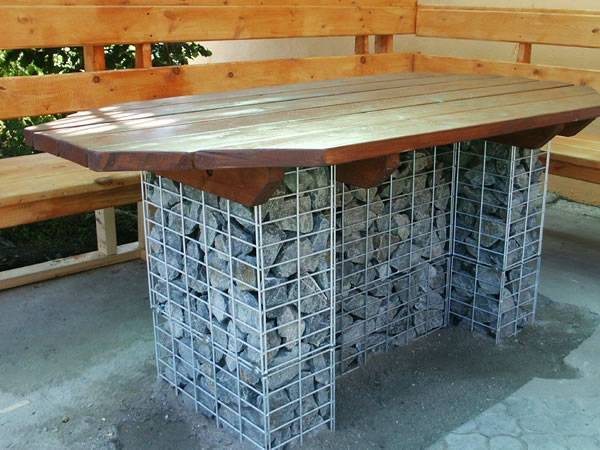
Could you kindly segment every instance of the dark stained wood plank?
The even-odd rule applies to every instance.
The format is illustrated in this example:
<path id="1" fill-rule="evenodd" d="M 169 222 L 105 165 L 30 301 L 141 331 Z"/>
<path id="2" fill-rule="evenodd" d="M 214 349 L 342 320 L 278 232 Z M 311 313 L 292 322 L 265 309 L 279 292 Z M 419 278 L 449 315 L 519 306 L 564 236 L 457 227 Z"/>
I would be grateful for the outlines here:
<path id="1" fill-rule="evenodd" d="M 96 170 L 127 170 L 138 169 L 164 171 L 303 166 L 349 163 L 392 155 L 409 149 L 449 143 L 462 140 L 494 136 L 516 143 L 538 144 L 556 133 L 576 129 L 585 121 L 600 115 L 600 96 L 590 88 L 572 86 L 562 83 L 505 78 L 447 75 L 434 77 L 429 74 L 399 74 L 249 90 L 241 92 L 125 104 L 81 113 L 42 128 L 30 129 L 26 132 L 37 148 L 73 159 Z M 379 162 L 379 169 L 369 169 L 380 173 L 390 165 Z M 563 125 L 575 122 L 580 125 Z"/>
<path id="2" fill-rule="evenodd" d="M 154 117 L 198 111 L 214 110 L 236 106 L 244 106 L 248 107 L 268 103 L 314 98 L 351 93 L 369 92 L 384 89 L 391 89 L 459 79 L 468 79 L 470 76 L 460 75 L 428 74 L 417 77 L 412 74 L 395 74 L 370 77 L 362 83 L 352 79 L 340 80 L 336 83 L 327 81 L 321 82 L 298 84 L 215 94 L 177 97 L 172 98 L 128 103 L 75 114 L 63 119 L 31 127 L 31 131 L 43 131 L 69 127 L 91 125 L 97 123 L 104 124 L 123 121 L 138 116 L 144 115 Z M 490 79 L 498 77 L 486 75 Z"/>
<path id="3" fill-rule="evenodd" d="M 244 126 L 285 121 L 324 118 L 342 114 L 360 113 L 378 110 L 434 103 L 518 92 L 523 92 L 560 87 L 565 84 L 549 82 L 542 83 L 529 80 L 494 78 L 474 79 L 444 82 L 369 92 L 270 103 L 251 107 L 239 107 L 179 114 L 171 118 L 165 123 L 162 117 L 150 117 L 112 122 L 110 127 L 94 125 L 48 130 L 44 135 L 68 138 L 70 142 L 81 146 L 92 145 L 109 145 L 116 140 L 121 144 L 186 133 L 204 126 L 206 130 L 230 129 Z"/>
<path id="4" fill-rule="evenodd" d="M 273 194 L 283 181 L 285 169 L 280 168 L 246 168 L 240 169 L 194 170 L 172 171 L 157 171 L 158 174 L 191 186 L 240 203 L 247 206 L 254 206 L 266 202 Z"/>
<path id="5" fill-rule="evenodd" d="M 336 172 L 337 181 L 361 188 L 369 188 L 377 186 L 386 180 L 400 165 L 401 161 L 399 153 L 388 155 L 376 158 L 337 165 Z"/>
<path id="6" fill-rule="evenodd" d="M 427 101 L 417 99 L 416 106 L 401 105 L 394 107 L 344 114 L 348 108 L 343 106 L 336 110 L 338 114 L 332 114 L 322 117 L 315 113 L 307 117 L 302 114 L 299 120 L 292 120 L 288 115 L 281 121 L 263 123 L 254 117 L 249 118 L 249 123 L 244 124 L 241 119 L 223 124 L 194 124 L 188 129 L 177 129 L 170 134 L 167 129 L 157 131 L 165 133 L 164 137 L 154 136 L 135 141 L 127 141 L 125 136 L 117 138 L 115 143 L 105 145 L 93 146 L 94 139 L 85 143 L 87 147 L 102 151 L 121 150 L 125 141 L 128 151 L 161 152 L 175 150 L 192 152 L 207 149 L 252 149 L 273 148 L 284 142 L 282 149 L 287 149 L 293 139 L 293 145 L 306 150 L 337 147 L 338 135 L 343 143 L 349 139 L 367 142 L 374 138 L 370 127 L 387 123 L 391 126 L 390 133 L 395 133 L 397 129 L 406 129 L 409 133 L 413 125 L 427 122 L 421 119 L 435 118 L 441 114 L 457 113 L 516 104 L 526 104 L 537 101 L 549 99 L 557 100 L 577 95 L 590 94 L 590 89 L 582 87 L 567 87 L 489 96 L 464 99 L 448 102 L 436 102 L 434 98 Z M 314 135 L 327 135 L 325 142 L 319 137 L 312 139 Z"/>

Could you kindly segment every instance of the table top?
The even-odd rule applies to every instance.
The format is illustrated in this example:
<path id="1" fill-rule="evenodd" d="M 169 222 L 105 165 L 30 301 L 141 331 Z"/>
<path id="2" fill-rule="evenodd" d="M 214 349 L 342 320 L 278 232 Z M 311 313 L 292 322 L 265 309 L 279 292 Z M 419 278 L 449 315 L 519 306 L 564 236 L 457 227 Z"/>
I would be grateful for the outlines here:
<path id="1" fill-rule="evenodd" d="M 77 113 L 62 119 L 26 129 L 26 138 L 36 149 L 58 155 L 100 171 L 133 170 L 179 170 L 258 167 L 295 167 L 340 164 L 383 156 L 414 149 L 466 140 L 511 135 L 551 127 L 554 134 L 560 134 L 561 124 L 584 123 L 600 115 L 600 94 L 588 87 L 570 85 L 566 83 L 497 76 L 419 73 L 390 74 L 260 88 L 214 94 L 179 97 L 128 103 Z"/>

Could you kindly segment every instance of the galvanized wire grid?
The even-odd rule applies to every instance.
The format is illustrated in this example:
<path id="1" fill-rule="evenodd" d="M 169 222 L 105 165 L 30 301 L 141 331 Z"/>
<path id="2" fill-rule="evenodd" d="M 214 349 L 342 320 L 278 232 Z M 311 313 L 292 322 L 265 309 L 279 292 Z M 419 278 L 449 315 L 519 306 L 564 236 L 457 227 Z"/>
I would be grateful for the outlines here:
<path id="1" fill-rule="evenodd" d="M 238 434 L 240 439 L 261 448 L 278 448 L 303 441 L 308 434 L 334 426 L 334 312 L 331 300 L 334 296 L 334 192 L 335 168 L 295 169 L 286 173 L 284 185 L 267 204 L 252 208 L 174 182 L 166 178 L 146 175 L 143 181 L 148 245 L 149 280 L 155 328 L 158 374 L 175 388 L 177 392 L 193 400 L 197 410 L 216 418 L 218 424 Z"/>
<path id="2" fill-rule="evenodd" d="M 465 323 L 473 330 L 483 331 L 495 337 L 497 341 L 516 334 L 524 325 L 533 321 L 535 316 L 547 182 L 547 171 L 549 159 L 549 147 L 545 165 L 540 162 L 540 149 L 525 149 L 484 141 L 474 141 L 459 144 L 458 150 L 454 239 L 450 304 L 450 313 L 455 321 Z"/>
<path id="3" fill-rule="evenodd" d="M 338 183 L 336 197 L 336 227 L 337 231 L 336 266 L 336 324 L 337 336 L 336 361 L 338 374 L 346 373 L 366 363 L 368 354 L 388 350 L 391 345 L 402 345 L 444 326 L 446 321 L 447 299 L 447 257 L 450 250 L 454 169 L 454 146 L 443 146 L 401 154 L 402 164 L 387 181 L 374 188 L 364 189 Z"/>

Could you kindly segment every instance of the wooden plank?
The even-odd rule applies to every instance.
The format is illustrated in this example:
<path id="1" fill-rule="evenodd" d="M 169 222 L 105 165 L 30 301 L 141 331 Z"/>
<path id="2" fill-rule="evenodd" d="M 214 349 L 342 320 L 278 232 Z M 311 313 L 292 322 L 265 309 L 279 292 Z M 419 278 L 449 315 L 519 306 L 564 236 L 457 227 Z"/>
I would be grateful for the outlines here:
<path id="1" fill-rule="evenodd" d="M 72 142 L 84 142 L 94 135 L 103 142 L 117 133 L 126 132 L 134 133 L 140 130 L 157 129 L 163 120 L 168 120 L 168 128 L 202 121 L 231 120 L 245 117 L 275 113 L 287 113 L 298 110 L 305 115 L 312 113 L 320 116 L 338 105 L 348 105 L 349 111 L 359 112 L 373 110 L 379 105 L 383 108 L 395 105 L 403 98 L 432 94 L 439 94 L 434 98 L 430 98 L 426 103 L 466 97 L 482 95 L 480 91 L 471 91 L 483 88 L 492 88 L 491 93 L 505 93 L 552 88 L 566 85 L 559 82 L 539 82 L 515 78 L 508 78 L 452 75 L 441 77 L 423 77 L 418 80 L 408 80 L 380 85 L 378 89 L 364 91 L 352 85 L 343 88 L 323 89 L 315 92 L 303 91 L 284 95 L 266 96 L 246 96 L 236 100 L 232 99 L 188 102 L 172 105 L 166 104 L 156 108 L 135 110 L 127 113 L 133 119 L 120 119 L 124 116 L 118 105 L 109 112 L 96 111 L 81 121 L 74 116 L 27 129 L 27 142 L 33 143 L 36 138 L 31 139 L 31 135 L 43 132 L 58 138 L 64 137 Z M 165 127 L 161 127 L 158 133 L 162 134 Z M 277 115 L 273 117 L 281 120 L 282 116 Z M 414 100 L 409 101 L 409 105 L 414 104 Z"/>
<path id="2" fill-rule="evenodd" d="M 135 64 L 136 68 L 147 68 L 152 67 L 152 44 L 148 43 L 143 43 L 135 45 Z"/>
<path id="3" fill-rule="evenodd" d="M 252 143 L 254 150 L 248 151 L 249 142 L 237 146 L 224 146 L 211 152 L 202 152 L 195 155 L 195 164 L 199 167 L 210 168 L 213 164 L 217 167 L 231 167 L 241 164 L 253 164 L 266 165 L 280 164 L 285 166 L 304 165 L 329 165 L 376 157 L 431 145 L 441 145 L 468 139 L 477 139 L 566 122 L 581 120 L 583 116 L 600 114 L 600 104 L 595 93 L 560 100 L 549 100 L 532 103 L 525 101 L 520 104 L 505 106 L 497 103 L 489 108 L 430 116 L 425 120 L 383 120 L 379 118 L 374 122 L 363 120 L 358 127 L 355 121 L 353 127 L 330 128 L 326 131 L 297 127 L 298 135 L 294 133 L 277 139 L 272 136 L 266 142 L 256 141 Z M 107 162 L 106 155 L 97 154 L 98 159 L 90 158 L 90 163 L 102 165 Z"/>
<path id="4" fill-rule="evenodd" d="M 84 54 L 84 67 L 86 71 L 101 71 L 106 69 L 105 52 L 104 46 L 86 46 L 83 48 Z"/>
<path id="5" fill-rule="evenodd" d="M 528 64 L 531 63 L 532 59 L 532 44 L 530 43 L 519 43 L 518 46 L 517 62 L 520 63 L 524 63 Z"/>
<path id="6" fill-rule="evenodd" d="M 364 54 L 369 53 L 369 36 L 367 35 L 364 35 L 360 36 L 356 36 L 355 39 L 355 54 Z"/>
<path id="7" fill-rule="evenodd" d="M 532 43 L 581 47 L 600 48 L 600 12 L 584 11 L 563 11 L 515 9 L 490 9 L 438 7 L 418 7 L 416 34 L 420 36 Z"/>
<path id="8" fill-rule="evenodd" d="M 570 178 L 597 184 L 600 184 L 600 169 L 596 167 L 590 167 L 565 161 L 554 160 L 552 155 L 551 157 L 550 164 L 550 172 L 552 175 Z"/>
<path id="9" fill-rule="evenodd" d="M 488 74 L 525 77 L 534 79 L 549 80 L 557 80 L 578 85 L 586 85 L 600 91 L 600 70 L 586 69 L 577 69 L 565 67 L 533 64 L 525 64 L 488 60 L 429 55 L 415 54 L 414 59 L 415 71 L 422 72 Z"/>
<path id="10" fill-rule="evenodd" d="M 33 223 L 54 218 L 85 212 L 89 212 L 108 207 L 125 205 L 138 202 L 141 198 L 140 185 L 136 184 L 121 188 L 67 196 L 55 197 L 48 197 L 34 201 L 13 203 L 0 207 L 0 229 L 29 223 Z"/>
<path id="11" fill-rule="evenodd" d="M 593 91 L 580 87 L 565 87 L 561 84 L 549 84 L 525 83 L 516 87 L 513 93 L 486 87 L 474 95 L 468 90 L 459 90 L 451 101 L 443 101 L 435 94 L 395 99 L 385 99 L 353 105 L 340 105 L 302 109 L 285 114 L 279 111 L 275 114 L 243 117 L 233 120 L 195 122 L 188 125 L 157 128 L 153 130 L 131 131 L 114 135 L 107 134 L 105 139 L 97 135 L 70 136 L 58 134 L 67 142 L 98 151 L 127 148 L 132 153 L 138 150 L 145 152 L 164 152 L 175 149 L 189 152 L 245 146 L 257 148 L 254 143 L 265 138 L 275 138 L 283 134 L 300 136 L 304 133 L 312 133 L 319 130 L 330 130 L 332 134 L 337 132 L 352 131 L 356 123 L 361 125 L 388 122 L 403 125 L 402 121 L 421 122 L 425 119 L 442 114 L 482 109 L 488 107 L 508 105 L 517 103 L 524 104 L 541 100 L 566 98 L 577 95 L 591 95 Z M 315 149 L 326 148 L 316 144 Z"/>
<path id="12" fill-rule="evenodd" d="M 384 182 L 401 165 L 400 154 L 394 154 L 376 158 L 337 165 L 336 174 L 337 181 L 361 188 L 369 188 L 377 186 Z"/>
<path id="13" fill-rule="evenodd" d="M 282 184 L 285 170 L 281 168 L 248 168 L 242 169 L 197 170 L 179 171 L 157 171 L 158 174 L 213 194 L 224 197 L 250 207 L 264 203 L 272 196 L 278 187 Z"/>
<path id="14" fill-rule="evenodd" d="M 313 83 L 284 85 L 261 89 L 253 89 L 209 95 L 179 97 L 150 101 L 114 105 L 110 107 L 73 114 L 63 119 L 30 127 L 26 133 L 26 140 L 31 132 L 35 132 L 77 127 L 82 130 L 95 124 L 131 123 L 123 117 L 132 117 L 131 121 L 168 116 L 172 119 L 183 114 L 208 111 L 215 115 L 232 113 L 223 111 L 237 108 L 246 111 L 253 111 L 266 105 L 281 102 L 290 102 L 312 100 L 316 102 L 330 101 L 331 97 L 354 93 L 360 95 L 366 92 L 372 92 L 387 89 L 391 91 L 397 88 L 438 83 L 445 81 L 469 79 L 467 75 L 425 74 L 402 73 L 362 78 L 351 78 L 330 82 L 326 81 Z M 487 78 L 499 78 L 490 76 L 479 76 L 478 79 Z"/>
<path id="15" fill-rule="evenodd" d="M 379 7 L 301 6 L 90 6 L 0 6 L 0 15 L 3 19 L 4 31 L 1 46 L 7 49 L 41 47 L 55 47 L 83 45 L 101 45 L 107 43 L 134 44 L 152 42 L 168 42 L 322 36 L 351 36 L 359 34 L 414 34 L 416 9 L 411 6 Z"/>
<path id="16" fill-rule="evenodd" d="M 60 202 L 62 198 L 82 195 L 85 203 L 95 195 L 103 191 L 135 193 L 139 189 L 140 179 L 138 172 L 127 172 L 110 174 L 94 172 L 81 166 L 49 154 L 38 154 L 4 159 L 0 165 L 0 180 L 11 189 L 0 189 L 0 209 L 4 212 L 6 207 L 22 205 L 23 210 L 27 209 L 27 204 L 38 202 Z M 102 208 L 111 204 L 101 204 Z"/>
<path id="17" fill-rule="evenodd" d="M 97 210 L 95 213 L 98 251 L 104 255 L 114 255 L 117 251 L 117 240 L 116 219 L 115 208 L 113 207 Z"/>
<path id="18" fill-rule="evenodd" d="M 375 37 L 375 53 L 389 53 L 393 52 L 394 48 L 394 35 L 379 35 Z"/>
<path id="19" fill-rule="evenodd" d="M 150 5 L 159 6 L 283 6 L 343 6 L 347 7 L 356 6 L 379 7 L 410 6 L 416 7 L 416 0 L 43 0 L 39 1 L 33 0 L 10 0 L 10 5 L 31 6 L 47 5 L 64 6 L 146 6 Z"/>
<path id="20" fill-rule="evenodd" d="M 120 147 L 130 147 L 138 143 L 145 143 L 151 140 L 175 139 L 201 132 L 228 132 L 234 129 L 242 131 L 247 135 L 252 133 L 251 127 L 281 123 L 289 128 L 293 121 L 316 120 L 325 120 L 342 115 L 382 111 L 426 105 L 438 105 L 443 102 L 449 102 L 470 99 L 479 99 L 496 95 L 529 92 L 565 86 L 559 83 L 522 81 L 515 79 L 485 79 L 479 80 L 458 81 L 454 83 L 428 84 L 411 88 L 404 88 L 342 96 L 336 102 L 326 98 L 319 102 L 314 99 L 283 102 L 265 105 L 262 110 L 254 111 L 250 114 L 236 113 L 236 108 L 226 109 L 219 115 L 213 111 L 172 117 L 170 126 L 157 128 L 152 120 L 145 123 L 128 122 L 122 126 L 115 124 L 110 132 L 104 132 L 103 126 L 81 127 L 74 128 L 71 133 L 66 133 L 62 130 L 54 131 L 35 136 L 34 143 L 40 148 L 63 154 L 62 146 L 54 147 L 57 138 L 68 141 L 68 146 L 75 146 L 81 148 L 106 148 L 117 142 Z M 406 113 L 419 114 L 421 109 L 411 108 Z M 49 146 L 44 146 L 44 141 L 49 141 Z"/>
<path id="21" fill-rule="evenodd" d="M 113 71 L 98 73 L 80 73 L 24 77 L 0 77 L 0 119 L 74 111 L 101 107 L 117 103 L 198 94 L 202 93 L 231 91 L 252 87 L 269 86 L 313 80 L 325 80 L 382 73 L 405 72 L 412 69 L 412 54 L 387 54 L 256 61 Z"/>
<path id="22" fill-rule="evenodd" d="M 104 149 L 89 149 L 88 164 L 98 170 L 112 170 L 143 166 L 149 169 L 162 167 L 174 158 L 177 164 L 183 156 L 194 159 L 194 165 L 199 169 L 254 167 L 283 167 L 337 164 L 381 156 L 408 149 L 504 134 L 589 118 L 600 114 L 600 97 L 584 87 L 549 90 L 536 98 L 537 92 L 508 96 L 489 97 L 485 99 L 468 100 L 403 109 L 393 113 L 378 111 L 360 114 L 360 121 L 352 114 L 314 123 L 309 120 L 286 127 L 279 124 L 264 124 L 242 139 L 234 131 L 195 135 L 162 141 L 155 139 L 146 145 L 126 146 L 127 150 L 108 152 Z M 190 167 L 189 158 L 182 167 Z M 195 154 L 189 153 L 199 149 L 203 150 Z M 420 109 L 420 116 L 413 109 Z"/>
<path id="23" fill-rule="evenodd" d="M 115 255 L 104 255 L 97 251 L 51 261 L 19 268 L 6 271 L 0 272 L 0 291 L 16 287 L 48 280 L 68 275 L 82 272 L 129 261 L 134 260 L 140 257 L 140 249 L 137 242 L 119 246 Z"/>
<path id="24" fill-rule="evenodd" d="M 573 138 L 558 137 L 553 141 L 551 155 L 551 161 L 558 161 L 580 166 L 584 166 L 600 170 L 600 140 L 596 141 L 591 141 Z"/>

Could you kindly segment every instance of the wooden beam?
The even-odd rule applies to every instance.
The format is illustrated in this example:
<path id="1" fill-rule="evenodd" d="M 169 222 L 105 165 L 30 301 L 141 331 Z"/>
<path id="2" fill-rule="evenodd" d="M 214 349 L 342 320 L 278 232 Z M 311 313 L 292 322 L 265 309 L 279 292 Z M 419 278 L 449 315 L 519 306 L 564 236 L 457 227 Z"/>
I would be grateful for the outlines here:
<path id="1" fill-rule="evenodd" d="M 42 263 L 0 272 L 0 291 L 29 284 L 48 280 L 64 276 L 137 259 L 140 257 L 140 250 L 137 242 L 126 244 L 118 247 L 116 254 L 110 255 L 106 255 L 96 251 Z"/>
<path id="2" fill-rule="evenodd" d="M 424 72 L 479 74 L 489 74 L 507 76 L 524 77 L 536 79 L 561 81 L 579 85 L 588 85 L 600 91 L 600 70 L 588 69 L 575 69 L 566 67 L 508 62 L 489 60 L 418 54 L 414 54 L 415 71 Z"/>
<path id="3" fill-rule="evenodd" d="M 563 130 L 564 126 L 563 124 L 535 129 L 529 130 L 487 138 L 488 140 L 523 148 L 537 149 L 543 147 Z"/>
<path id="4" fill-rule="evenodd" d="M 135 45 L 135 68 L 147 68 L 152 67 L 152 44 L 148 43 L 144 43 Z"/>
<path id="5" fill-rule="evenodd" d="M 334 3 L 339 6 L 348 7 L 353 7 L 357 6 L 366 7 L 391 7 L 406 6 L 415 7 L 417 0 L 335 0 L 335 3 L 330 0 L 220 0 L 45 0 L 41 1 L 31 0 L 10 0 L 10 5 L 31 6 L 47 5 L 64 6 L 147 6 L 149 5 L 158 6 L 266 6 L 330 6 Z"/>
<path id="6" fill-rule="evenodd" d="M 518 46 L 517 62 L 529 64 L 532 60 L 532 44 L 530 43 L 519 43 Z"/>
<path id="7" fill-rule="evenodd" d="M 584 120 L 586 121 L 581 121 L 565 124 L 563 128 L 559 134 L 566 137 L 571 137 L 576 135 L 582 131 L 595 120 Z M 599 144 L 600 147 L 600 141 Z"/>
<path id="8" fill-rule="evenodd" d="M 377 186 L 383 182 L 400 166 L 401 160 L 399 154 L 386 155 L 387 156 L 338 165 L 336 169 L 336 173 L 337 181 L 361 188 L 369 188 Z"/>
<path id="9" fill-rule="evenodd" d="M 551 156 L 550 163 L 550 172 L 552 175 L 570 178 L 597 184 L 600 184 L 600 169 L 571 163 L 565 161 L 555 160 L 553 156 Z"/>
<path id="10" fill-rule="evenodd" d="M 105 43 L 124 44 L 136 44 L 150 42 L 170 42 L 322 36 L 351 36 L 359 34 L 414 34 L 416 9 L 412 6 L 379 7 L 335 6 L 148 6 L 122 6 L 28 6 L 0 6 L 3 27 L 2 48 L 8 49 L 89 45 L 100 45 Z"/>
<path id="11" fill-rule="evenodd" d="M 600 11 L 564 11 L 536 9 L 516 9 L 449 7 L 437 7 L 423 6 L 418 8 L 416 31 L 417 36 L 469 39 L 489 41 L 523 42 L 578 47 L 600 48 Z"/>
<path id="12" fill-rule="evenodd" d="M 365 54 L 369 53 L 369 36 L 367 35 L 363 35 L 359 36 L 355 36 L 355 54 Z"/>
<path id="13" fill-rule="evenodd" d="M 376 35 L 375 38 L 375 53 L 389 53 L 393 52 L 394 46 L 394 35 Z"/>
<path id="14" fill-rule="evenodd" d="M 138 242 L 140 250 L 141 256 L 143 259 L 145 256 L 145 250 L 146 246 L 145 237 L 145 223 L 144 225 L 145 218 L 143 202 L 137 202 L 137 218 L 138 238 Z"/>
<path id="15" fill-rule="evenodd" d="M 117 240 L 116 219 L 115 208 L 111 207 L 95 211 L 95 213 L 98 251 L 104 255 L 111 255 L 116 254 L 117 248 Z"/>
<path id="16" fill-rule="evenodd" d="M 85 110 L 125 102 L 241 89 L 318 80 L 325 80 L 365 75 L 412 71 L 412 54 L 393 53 L 389 54 L 280 59 L 263 61 L 253 61 L 139 69 L 53 75 L 6 77 L 0 78 L 0 119 Z"/>
<path id="17" fill-rule="evenodd" d="M 267 201 L 281 184 L 283 180 L 285 170 L 281 168 L 252 168 L 248 169 L 189 170 L 185 171 L 159 171 L 157 174 L 211 193 L 237 202 L 247 206 L 256 206 Z"/>

